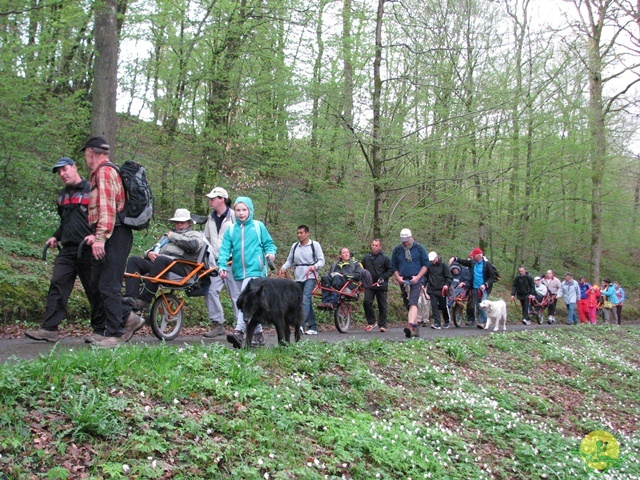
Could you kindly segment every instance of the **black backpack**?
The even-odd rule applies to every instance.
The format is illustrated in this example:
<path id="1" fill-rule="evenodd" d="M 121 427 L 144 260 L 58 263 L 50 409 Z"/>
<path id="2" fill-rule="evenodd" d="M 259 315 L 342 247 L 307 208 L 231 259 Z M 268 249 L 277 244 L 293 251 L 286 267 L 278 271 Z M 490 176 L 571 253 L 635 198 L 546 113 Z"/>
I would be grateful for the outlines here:
<path id="1" fill-rule="evenodd" d="M 487 265 L 490 277 L 491 277 L 494 283 L 499 281 L 500 279 L 500 275 L 496 267 L 490 262 L 489 261 Z"/>
<path id="2" fill-rule="evenodd" d="M 120 175 L 124 187 L 126 199 L 124 211 L 119 214 L 119 218 L 122 224 L 134 230 L 141 230 L 148 227 L 153 217 L 153 199 L 151 189 L 147 181 L 145 168 L 139 163 L 132 161 L 126 161 L 120 167 L 110 162 L 102 163 L 99 168 L 104 165 L 108 165 L 115 169 Z"/>

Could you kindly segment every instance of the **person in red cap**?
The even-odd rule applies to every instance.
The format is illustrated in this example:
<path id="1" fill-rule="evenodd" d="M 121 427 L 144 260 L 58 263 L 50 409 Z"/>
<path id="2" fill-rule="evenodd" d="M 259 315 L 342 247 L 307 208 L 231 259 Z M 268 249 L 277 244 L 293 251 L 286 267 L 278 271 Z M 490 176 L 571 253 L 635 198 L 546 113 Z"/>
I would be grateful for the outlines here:
<path id="1" fill-rule="evenodd" d="M 472 274 L 472 288 L 471 292 L 473 300 L 473 310 L 468 307 L 467 314 L 468 319 L 467 326 L 473 326 L 476 322 L 474 311 L 477 312 L 477 328 L 484 329 L 487 319 L 486 312 L 477 307 L 482 300 L 486 300 L 491 292 L 493 284 L 497 279 L 493 273 L 495 271 L 488 259 L 484 257 L 483 252 L 480 248 L 476 247 L 469 254 L 470 259 L 465 259 L 454 257 L 450 259 L 449 264 L 456 262 L 463 266 L 469 267 Z"/>

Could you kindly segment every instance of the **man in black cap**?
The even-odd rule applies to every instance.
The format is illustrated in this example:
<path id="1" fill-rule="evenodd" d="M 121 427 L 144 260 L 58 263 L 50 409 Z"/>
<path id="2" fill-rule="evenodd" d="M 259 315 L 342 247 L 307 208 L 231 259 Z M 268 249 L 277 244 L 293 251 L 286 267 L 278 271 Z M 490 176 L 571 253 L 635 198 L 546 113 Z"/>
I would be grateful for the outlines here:
<path id="1" fill-rule="evenodd" d="M 91 137 L 81 149 L 84 153 L 87 166 L 91 172 L 90 182 L 91 186 L 88 210 L 88 220 L 94 232 L 85 238 L 87 245 L 91 247 L 92 255 L 92 265 L 91 284 L 93 289 L 98 292 L 94 306 L 94 311 L 103 316 L 105 327 L 104 337 L 94 336 L 90 342 L 97 347 L 108 348 L 116 347 L 130 340 L 134 333 L 144 325 L 144 320 L 133 313 L 130 306 L 123 302 L 121 290 L 127 259 L 133 243 L 133 235 L 131 229 L 119 222 L 118 214 L 124 210 L 125 202 L 125 191 L 119 174 L 115 167 L 109 160 L 109 145 L 103 137 Z"/>
<path id="2" fill-rule="evenodd" d="M 87 217 L 90 189 L 90 183 L 80 176 L 73 160 L 62 156 L 52 168 L 52 172 L 59 175 L 65 186 L 60 192 L 57 201 L 60 226 L 46 242 L 48 248 L 57 248 L 62 247 L 55 260 L 47 300 L 44 318 L 41 326 L 38 330 L 25 331 L 26 336 L 35 340 L 54 342 L 58 341 L 58 328 L 66 315 L 68 301 L 77 276 L 79 277 L 91 305 L 94 301 L 94 293 L 90 287 L 91 265 L 91 250 L 85 247 L 78 258 L 78 247 L 87 235 L 92 233 Z M 95 333 L 102 334 L 105 330 L 99 319 L 94 317 L 92 307 L 92 318 L 91 325 Z"/>

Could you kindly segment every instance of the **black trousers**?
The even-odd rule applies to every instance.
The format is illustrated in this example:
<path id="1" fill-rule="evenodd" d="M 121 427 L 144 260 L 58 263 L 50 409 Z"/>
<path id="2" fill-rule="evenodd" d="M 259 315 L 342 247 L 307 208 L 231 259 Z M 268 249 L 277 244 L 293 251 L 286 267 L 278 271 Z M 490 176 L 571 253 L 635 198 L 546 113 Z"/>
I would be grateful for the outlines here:
<path id="1" fill-rule="evenodd" d="M 74 286 L 76 278 L 79 277 L 91 306 L 92 317 L 91 326 L 95 332 L 104 332 L 104 325 L 100 323 L 100 318 L 94 319 L 94 313 L 93 304 L 95 300 L 95 293 L 91 288 L 91 249 L 87 247 L 83 249 L 81 257 L 77 257 L 77 245 L 64 246 L 55 259 L 47 299 L 42 328 L 49 331 L 56 331 L 66 316 L 68 301 Z"/>
<path id="2" fill-rule="evenodd" d="M 387 324 L 388 311 L 387 292 L 386 290 L 376 289 L 365 289 L 363 304 L 365 316 L 368 324 L 373 325 L 377 323 L 379 327 L 386 328 Z M 374 300 L 377 300 L 378 311 L 378 315 L 376 320 L 376 313 L 373 304 Z"/>
<path id="3" fill-rule="evenodd" d="M 440 313 L 442 310 L 442 316 L 445 325 L 448 325 L 450 321 L 449 314 L 447 306 L 446 297 L 440 295 L 434 294 L 430 294 L 433 317 L 433 323 L 436 327 L 441 325 L 441 318 Z"/>
<path id="4" fill-rule="evenodd" d="M 105 336 L 111 336 L 120 337 L 124 332 L 124 325 L 131 311 L 131 307 L 123 302 L 121 290 L 127 259 L 131 249 L 133 240 L 133 233 L 128 227 L 116 226 L 112 235 L 105 244 L 105 258 L 98 260 L 92 257 L 91 288 L 98 292 L 94 304 L 94 310 L 101 319 L 105 326 Z"/>
<path id="5" fill-rule="evenodd" d="M 527 320 L 529 320 L 529 296 L 527 296 L 523 298 L 518 298 L 521 304 L 522 312 L 522 319 Z"/>
<path id="6" fill-rule="evenodd" d="M 155 277 L 167 268 L 174 260 L 167 256 L 159 255 L 154 262 L 146 258 L 135 256 L 130 257 L 127 262 L 126 273 L 139 273 L 146 276 Z M 138 298 L 142 300 L 150 302 L 154 298 L 159 284 L 144 280 L 144 289 L 141 290 L 140 280 L 136 278 L 126 278 L 125 285 L 125 295 L 129 297 Z M 172 267 L 170 271 L 181 276 L 186 276 L 192 270 L 191 266 L 179 263 Z"/>

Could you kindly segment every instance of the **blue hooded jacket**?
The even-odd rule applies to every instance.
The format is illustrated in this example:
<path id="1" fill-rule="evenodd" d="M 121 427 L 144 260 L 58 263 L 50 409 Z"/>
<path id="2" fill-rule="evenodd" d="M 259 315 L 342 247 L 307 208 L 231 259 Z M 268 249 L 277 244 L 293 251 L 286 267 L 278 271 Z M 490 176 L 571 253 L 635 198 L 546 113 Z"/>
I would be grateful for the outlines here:
<path id="1" fill-rule="evenodd" d="M 249 197 L 238 197 L 234 203 L 234 207 L 239 203 L 245 204 L 249 210 L 249 218 L 243 222 L 236 217 L 236 223 L 225 230 L 218 257 L 219 270 L 228 270 L 228 260 L 233 258 L 232 273 L 235 280 L 241 281 L 249 277 L 266 277 L 267 273 L 266 254 L 276 254 L 277 249 L 263 222 L 253 220 L 254 214 L 254 208 L 253 203 Z M 260 229 L 259 234 L 256 229 Z"/>

